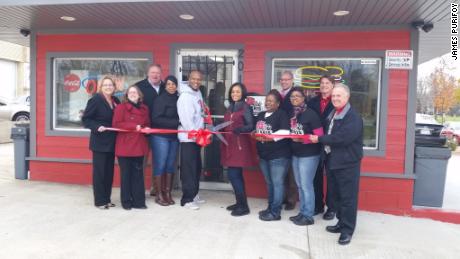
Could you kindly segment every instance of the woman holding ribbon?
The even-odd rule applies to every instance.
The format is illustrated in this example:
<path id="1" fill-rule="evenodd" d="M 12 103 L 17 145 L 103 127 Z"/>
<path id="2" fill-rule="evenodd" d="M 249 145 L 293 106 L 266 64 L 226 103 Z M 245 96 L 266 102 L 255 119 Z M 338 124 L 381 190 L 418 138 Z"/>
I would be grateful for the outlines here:
<path id="1" fill-rule="evenodd" d="M 100 209 L 107 209 L 116 205 L 111 202 L 111 195 L 114 171 L 115 147 L 115 143 L 116 133 L 112 131 L 108 131 L 107 128 L 112 127 L 113 109 L 120 103 L 118 99 L 113 96 L 115 89 L 115 85 L 114 81 L 111 77 L 107 76 L 100 81 L 98 89 L 98 93 L 88 100 L 82 119 L 84 127 L 91 130 L 90 136 L 89 147 L 92 152 L 93 176 L 93 189 L 95 206 Z"/>
<path id="2" fill-rule="evenodd" d="M 177 150 L 179 145 L 176 132 L 169 134 L 153 134 L 152 140 L 153 138 L 152 144 L 154 156 L 154 178 L 155 202 L 163 206 L 171 205 L 175 203 L 171 195 L 172 182 L 175 170 L 174 166 L 177 154 Z M 177 78 L 171 75 L 164 80 L 164 90 L 153 104 L 152 117 L 152 127 L 163 129 L 177 129 L 179 125 L 179 117 L 177 111 L 177 102 L 178 98 L 177 89 Z"/>
<path id="3" fill-rule="evenodd" d="M 119 132 L 116 139 L 115 152 L 120 166 L 121 176 L 121 201 L 123 209 L 130 210 L 131 208 L 146 209 L 145 200 L 145 192 L 143 172 L 143 161 L 144 157 L 148 152 L 148 144 L 146 136 L 139 131 L 146 126 L 147 130 L 150 124 L 149 111 L 146 105 L 142 104 L 143 95 L 137 86 L 133 85 L 127 89 L 122 103 L 115 108 L 112 126 L 126 131 Z"/>
<path id="4" fill-rule="evenodd" d="M 249 214 L 250 212 L 247 202 L 247 198 L 245 190 L 245 185 L 243 175 L 243 167 L 247 167 L 255 165 L 251 151 L 251 142 L 250 135 L 240 134 L 252 132 L 254 128 L 254 121 L 251 108 L 245 101 L 247 94 L 247 90 L 244 84 L 237 82 L 230 87 L 228 94 L 228 99 L 230 104 L 224 116 L 224 122 L 233 122 L 223 130 L 228 133 L 223 135 L 228 144 L 221 143 L 221 165 L 228 167 L 227 172 L 228 178 L 233 188 L 235 195 L 236 203 L 227 207 L 227 210 L 231 211 L 231 216 L 240 216 Z"/>
<path id="5" fill-rule="evenodd" d="M 291 146 L 292 158 L 292 167 L 300 198 L 300 210 L 297 216 L 289 217 L 294 224 L 304 226 L 314 224 L 313 218 L 315 206 L 315 197 L 313 183 L 320 157 L 321 146 L 317 143 L 312 143 L 308 136 L 312 134 L 319 136 L 323 136 L 323 130 L 321 121 L 317 113 L 305 105 L 305 97 L 303 89 L 299 87 L 294 87 L 291 93 L 290 98 L 293 108 L 290 120 L 291 132 L 292 135 L 301 135 L 308 138 L 292 138 Z"/>
<path id="6" fill-rule="evenodd" d="M 277 90 L 272 90 L 266 95 L 265 102 L 266 111 L 259 114 L 256 120 L 256 132 L 255 137 L 257 141 L 257 150 L 260 160 L 260 166 L 266 182 L 268 191 L 268 208 L 259 212 L 259 218 L 264 221 L 281 220 L 281 206 L 283 201 L 284 187 L 284 182 L 291 156 L 290 147 L 290 140 L 282 137 L 277 138 L 275 135 L 280 135 L 289 134 L 289 119 L 287 114 L 279 108 L 281 100 L 281 96 Z"/>

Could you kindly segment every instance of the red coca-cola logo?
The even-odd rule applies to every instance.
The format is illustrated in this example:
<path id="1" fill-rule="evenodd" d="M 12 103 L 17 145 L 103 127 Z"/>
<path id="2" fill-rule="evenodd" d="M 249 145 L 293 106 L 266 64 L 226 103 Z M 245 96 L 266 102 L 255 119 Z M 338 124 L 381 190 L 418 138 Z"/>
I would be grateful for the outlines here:
<path id="1" fill-rule="evenodd" d="M 74 74 L 69 74 L 64 77 L 64 88 L 66 91 L 73 92 L 78 91 L 78 90 L 80 87 L 81 82 L 79 76 Z"/>

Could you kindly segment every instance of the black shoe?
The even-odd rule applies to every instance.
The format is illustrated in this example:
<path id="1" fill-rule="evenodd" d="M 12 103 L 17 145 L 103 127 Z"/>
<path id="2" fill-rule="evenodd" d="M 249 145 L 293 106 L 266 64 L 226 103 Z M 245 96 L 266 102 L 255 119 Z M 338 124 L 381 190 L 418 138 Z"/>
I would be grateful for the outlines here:
<path id="1" fill-rule="evenodd" d="M 269 207 L 268 207 L 264 210 L 262 210 L 258 212 L 259 216 L 265 214 L 269 213 L 271 211 Z"/>
<path id="2" fill-rule="evenodd" d="M 324 215 L 323 214 L 323 219 L 326 220 L 331 220 L 335 218 L 335 212 L 328 209 Z"/>
<path id="3" fill-rule="evenodd" d="M 238 206 L 240 207 L 236 207 L 231 213 L 232 216 L 240 216 L 247 215 L 251 212 L 250 211 L 248 207 Z"/>
<path id="4" fill-rule="evenodd" d="M 339 238 L 338 243 L 341 245 L 346 245 L 350 243 L 352 238 L 352 235 L 344 233 L 342 233 Z"/>
<path id="5" fill-rule="evenodd" d="M 294 204 L 290 203 L 286 203 L 285 207 L 283 208 L 287 211 L 292 210 L 295 208 L 295 202 Z"/>
<path id="6" fill-rule="evenodd" d="M 116 207 L 116 205 L 110 202 L 106 205 L 109 207 Z"/>
<path id="7" fill-rule="evenodd" d="M 233 204 L 233 205 L 228 206 L 227 205 L 226 210 L 231 211 L 232 211 L 237 208 L 237 204 Z"/>
<path id="8" fill-rule="evenodd" d="M 334 233 L 340 233 L 340 229 L 341 230 L 339 225 L 337 224 L 332 226 L 327 226 L 326 229 L 327 232 Z"/>
<path id="9" fill-rule="evenodd" d="M 304 216 L 300 213 L 295 216 L 293 216 L 289 217 L 289 220 L 294 221 L 301 217 L 302 217 Z"/>
<path id="10" fill-rule="evenodd" d="M 301 226 L 311 225 L 314 224 L 314 219 L 310 217 L 306 217 L 302 215 L 302 216 L 298 218 L 299 219 L 293 221 L 294 224 Z"/>
<path id="11" fill-rule="evenodd" d="M 147 206 L 145 205 L 141 205 L 143 206 L 135 206 L 132 208 L 137 209 L 147 209 Z"/>
<path id="12" fill-rule="evenodd" d="M 122 205 L 122 208 L 126 210 L 131 210 L 132 208 L 132 206 L 130 205 Z"/>
<path id="13" fill-rule="evenodd" d="M 264 213 L 266 214 L 259 215 L 259 219 L 263 221 L 276 221 L 281 219 L 280 215 L 276 216 L 271 213 Z"/>

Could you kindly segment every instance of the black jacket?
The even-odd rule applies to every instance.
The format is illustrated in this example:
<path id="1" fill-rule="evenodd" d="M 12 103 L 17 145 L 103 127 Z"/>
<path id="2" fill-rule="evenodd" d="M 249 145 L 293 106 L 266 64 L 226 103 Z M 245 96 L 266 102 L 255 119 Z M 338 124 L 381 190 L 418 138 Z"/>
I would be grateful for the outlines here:
<path id="1" fill-rule="evenodd" d="M 329 123 L 327 119 L 330 113 L 334 111 L 334 108 L 331 101 L 329 102 L 324 111 L 322 115 L 321 112 L 320 103 L 321 99 L 321 95 L 317 95 L 307 102 L 307 106 L 312 109 L 319 115 L 324 129 L 328 126 Z"/>
<path id="2" fill-rule="evenodd" d="M 149 109 L 149 113 L 151 119 L 152 112 L 154 108 L 153 109 L 154 100 L 165 91 L 163 83 L 160 84 L 159 93 L 156 92 L 156 91 L 149 82 L 147 78 L 145 79 L 140 81 L 134 84 L 138 86 L 144 96 L 143 98 L 143 102 Z"/>
<path id="3" fill-rule="evenodd" d="M 294 86 L 293 86 L 285 96 L 282 100 L 281 103 L 280 108 L 285 111 L 288 115 L 292 114 L 293 108 L 293 106 L 290 100 L 290 97 L 292 93 Z"/>
<path id="4" fill-rule="evenodd" d="M 337 116 L 335 117 L 331 133 L 320 137 L 318 141 L 325 145 L 330 145 L 331 151 L 327 157 L 330 169 L 339 169 L 353 167 L 360 163 L 363 156 L 363 121 L 361 117 L 350 105 L 349 111 L 346 107 L 342 112 L 343 112 L 342 116 Z"/>
<path id="5" fill-rule="evenodd" d="M 115 143 L 116 133 L 112 131 L 108 131 L 100 132 L 97 131 L 100 126 L 112 127 L 112 123 L 113 111 L 105 99 L 101 94 L 95 94 L 92 98 L 88 100 L 82 119 L 84 127 L 91 130 L 89 146 L 90 150 L 98 152 L 115 152 Z M 112 97 L 114 102 L 118 105 L 120 102 L 116 97 Z"/>
<path id="6" fill-rule="evenodd" d="M 177 110 L 177 106 L 178 94 L 169 94 L 168 92 L 164 91 L 155 101 L 153 104 L 153 109 L 151 117 L 151 123 L 153 128 L 173 129 L 177 129 L 179 125 L 179 118 Z M 177 134 L 159 134 L 159 136 L 171 137 L 172 138 L 177 138 Z"/>

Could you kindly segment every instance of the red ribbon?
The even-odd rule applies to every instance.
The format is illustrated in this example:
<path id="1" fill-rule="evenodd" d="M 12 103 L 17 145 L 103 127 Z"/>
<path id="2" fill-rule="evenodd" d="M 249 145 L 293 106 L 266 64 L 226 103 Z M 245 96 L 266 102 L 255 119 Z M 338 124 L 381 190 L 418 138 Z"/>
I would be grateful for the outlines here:
<path id="1" fill-rule="evenodd" d="M 198 130 L 192 130 L 188 132 L 188 138 L 191 139 L 195 138 L 195 142 L 199 145 L 203 147 L 204 147 L 210 144 L 211 142 L 211 136 L 214 133 L 206 129 L 200 129 Z"/>
<path id="2" fill-rule="evenodd" d="M 161 129 L 153 128 L 143 128 L 139 131 L 135 130 L 131 130 L 115 128 L 106 128 L 106 130 L 120 132 L 133 132 L 149 134 L 159 134 L 184 133 L 188 133 L 187 137 L 190 139 L 195 139 L 195 142 L 199 145 L 203 147 L 207 146 L 211 143 L 212 135 L 212 134 L 216 134 L 217 132 L 213 132 L 207 129 L 191 130 L 190 131 L 186 130 Z M 218 132 L 220 133 L 226 133 L 224 132 Z"/>
<path id="3" fill-rule="evenodd" d="M 280 138 L 303 139 L 308 139 L 310 138 L 310 134 L 301 135 L 297 134 L 279 134 L 281 135 L 273 134 L 269 134 L 255 133 L 255 136 L 258 137 L 272 138 L 272 139 L 276 138 Z"/>

